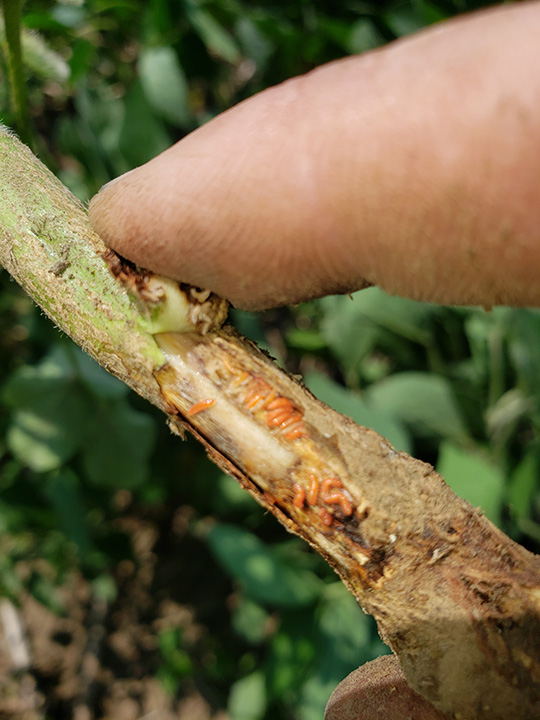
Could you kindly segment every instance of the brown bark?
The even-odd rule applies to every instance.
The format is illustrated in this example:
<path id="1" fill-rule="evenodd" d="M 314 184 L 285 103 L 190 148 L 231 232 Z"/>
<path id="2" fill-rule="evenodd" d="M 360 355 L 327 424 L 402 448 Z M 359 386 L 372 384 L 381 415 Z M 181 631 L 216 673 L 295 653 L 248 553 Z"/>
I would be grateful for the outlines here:
<path id="1" fill-rule="evenodd" d="M 239 481 L 290 530 L 302 536 L 334 567 L 366 612 L 375 616 L 382 637 L 396 653 L 411 687 L 452 718 L 540 718 L 540 559 L 509 539 L 468 503 L 456 496 L 432 467 L 395 450 L 377 433 L 359 426 L 322 404 L 294 379 L 284 374 L 267 357 L 229 330 L 214 334 L 163 336 L 158 340 L 170 362 L 157 376 L 165 397 L 184 414 L 188 404 L 200 398 L 190 394 L 194 387 L 216 403 L 192 419 L 197 435 L 207 446 L 210 456 Z M 307 436 L 290 441 L 265 426 L 265 417 L 246 408 L 245 397 L 254 378 L 263 379 L 283 397 L 291 398 L 302 415 Z M 339 478 L 355 509 L 351 515 L 319 498 L 315 504 L 294 505 L 295 483 L 308 490 L 311 475 Z M 253 418 L 277 447 L 266 441 L 261 457 L 254 453 L 255 438 L 247 436 L 236 416 Z M 222 369 L 224 364 L 241 367 L 251 379 L 240 393 L 234 385 L 239 375 Z M 328 527 L 317 513 L 326 507 L 334 514 L 332 524 Z"/>

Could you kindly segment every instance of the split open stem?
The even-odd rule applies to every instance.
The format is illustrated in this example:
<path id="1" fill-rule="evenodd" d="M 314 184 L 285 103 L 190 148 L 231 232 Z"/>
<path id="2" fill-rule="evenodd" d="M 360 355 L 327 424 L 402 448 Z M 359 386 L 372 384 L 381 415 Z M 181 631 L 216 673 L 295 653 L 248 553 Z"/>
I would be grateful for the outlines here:
<path id="1" fill-rule="evenodd" d="M 208 291 L 187 287 L 140 270 L 112 253 L 91 229 L 84 209 L 20 142 L 0 128 L 0 262 L 56 323 L 99 362 L 166 413 L 173 431 L 189 430 L 203 443 L 211 459 L 232 476 L 288 529 L 308 541 L 335 569 L 365 610 L 376 618 L 381 635 L 396 653 L 410 685 L 450 718 L 473 720 L 539 720 L 540 713 L 540 559 L 510 540 L 470 505 L 455 495 L 432 467 L 395 450 L 384 438 L 340 415 L 313 397 L 301 383 L 283 371 L 254 345 L 223 324 L 227 305 Z"/>

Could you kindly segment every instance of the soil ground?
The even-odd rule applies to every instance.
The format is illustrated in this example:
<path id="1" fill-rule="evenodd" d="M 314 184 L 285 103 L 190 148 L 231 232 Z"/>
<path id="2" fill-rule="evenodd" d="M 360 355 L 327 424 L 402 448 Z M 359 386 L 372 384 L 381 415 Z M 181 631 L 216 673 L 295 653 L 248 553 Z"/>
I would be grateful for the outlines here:
<path id="1" fill-rule="evenodd" d="M 19 608 L 7 602 L 7 613 L 1 613 L 0 630 L 0 720 L 226 720 L 224 689 L 209 682 L 207 673 L 189 672 L 172 695 L 156 677 L 164 663 L 158 642 L 160 630 L 181 629 L 183 647 L 196 668 L 211 664 L 216 632 L 204 626 L 205 608 L 214 596 L 223 598 L 228 591 L 219 577 L 209 586 L 202 573 L 208 565 L 204 544 L 195 542 L 185 531 L 191 509 L 181 508 L 168 518 L 166 510 L 150 520 L 127 514 L 119 522 L 131 540 L 134 561 L 122 561 L 114 571 L 118 597 L 110 604 L 92 594 L 91 586 L 79 573 L 73 573 L 60 589 L 65 609 L 60 617 L 28 595 L 23 596 Z M 26 651 L 28 656 L 17 666 L 17 650 Z M 20 632 L 25 639 L 21 642 L 16 639 Z"/>

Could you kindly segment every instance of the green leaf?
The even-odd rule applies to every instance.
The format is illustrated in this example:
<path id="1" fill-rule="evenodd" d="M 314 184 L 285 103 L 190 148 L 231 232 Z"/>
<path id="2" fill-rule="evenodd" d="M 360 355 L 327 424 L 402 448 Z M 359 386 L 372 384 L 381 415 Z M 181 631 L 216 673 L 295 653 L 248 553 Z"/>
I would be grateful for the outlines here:
<path id="1" fill-rule="evenodd" d="M 246 56 L 255 62 L 259 72 L 265 69 L 273 52 L 273 46 L 269 41 L 259 30 L 253 21 L 243 15 L 236 23 L 235 32 Z"/>
<path id="2" fill-rule="evenodd" d="M 317 607 L 308 610 L 300 609 L 282 612 L 280 625 L 271 642 L 270 651 L 266 661 L 265 670 L 268 680 L 268 692 L 272 701 L 298 703 L 299 689 L 310 675 L 317 652 L 317 639 L 318 635 L 317 616 Z"/>
<path id="3" fill-rule="evenodd" d="M 164 46 L 160 47 L 146 47 L 141 50 L 138 61 L 138 68 L 143 90 L 150 105 L 156 113 L 168 122 L 177 126 L 185 126 L 190 122 L 191 116 L 189 105 L 189 89 L 187 79 L 176 54 L 172 47 Z"/>
<path id="4" fill-rule="evenodd" d="M 286 564 L 271 547 L 264 544 L 253 534 L 236 526 L 221 524 L 213 527 L 207 538 L 211 549 L 217 559 L 226 571 L 237 580 L 247 595 L 265 604 L 273 606 L 296 607 L 308 605 L 314 600 L 318 593 L 320 585 L 316 577 L 309 571 Z"/>
<path id="5" fill-rule="evenodd" d="M 22 366 L 9 377 L 3 388 L 2 396 L 5 403 L 13 408 L 36 409 L 46 409 L 50 400 L 50 396 L 62 391 L 65 385 L 75 380 L 75 372 L 68 353 L 63 346 L 57 346 L 41 362 L 34 366 Z"/>
<path id="6" fill-rule="evenodd" d="M 318 634 L 315 665 L 311 668 L 309 677 L 302 687 L 299 714 L 300 720 L 320 720 L 324 715 L 324 709 L 329 698 L 338 683 L 347 675 L 363 663 L 372 658 L 371 621 L 361 610 L 354 599 L 341 583 L 333 583 L 325 589 L 324 600 L 317 626 Z"/>
<path id="7" fill-rule="evenodd" d="M 374 48 L 378 47 L 384 43 L 384 39 L 377 30 L 370 18 L 361 18 L 352 24 L 349 31 L 347 43 L 347 49 L 350 54 L 354 54 L 361 53 Z"/>
<path id="8" fill-rule="evenodd" d="M 514 470 L 511 475 L 508 485 L 507 494 L 507 499 L 512 517 L 517 520 L 524 518 L 530 518 L 535 497 L 540 492 L 539 473 L 539 465 L 537 452 L 529 451 Z"/>
<path id="9" fill-rule="evenodd" d="M 58 3 L 52 10 L 52 17 L 59 23 L 69 28 L 75 28 L 84 22 L 85 18 L 85 13 L 83 8 L 79 6 L 75 3 Z"/>
<path id="10" fill-rule="evenodd" d="M 212 492 L 210 497 L 212 504 L 212 511 L 220 517 L 234 513 L 241 513 L 245 517 L 251 511 L 253 511 L 259 507 L 253 497 L 242 488 L 236 480 L 224 473 L 221 473 L 215 477 L 211 478 L 213 482 Z M 205 464 L 201 472 L 205 473 L 206 479 L 208 476 L 208 471 Z M 208 489 L 206 492 L 208 498 Z"/>
<path id="11" fill-rule="evenodd" d="M 62 56 L 52 50 L 44 39 L 37 32 L 23 29 L 21 35 L 22 55 L 25 66 L 33 73 L 40 78 L 47 81 L 65 82 L 69 78 L 70 72 L 70 68 Z M 6 42 L 4 22 L 0 15 L 0 45 L 4 46 Z"/>
<path id="12" fill-rule="evenodd" d="M 119 399 L 125 397 L 129 392 L 129 388 L 122 382 L 110 374 L 88 355 L 77 348 L 73 348 L 73 360 L 80 379 L 87 389 L 98 397 L 106 399 Z"/>
<path id="13" fill-rule="evenodd" d="M 293 612 L 284 616 L 279 630 L 273 638 L 267 663 L 266 673 L 269 680 L 269 690 L 272 698 L 280 701 L 298 694 L 298 689 L 310 673 L 316 652 L 315 640 L 317 633 L 317 629 L 312 617 L 307 613 Z"/>
<path id="14" fill-rule="evenodd" d="M 163 681 L 165 673 L 172 676 L 173 683 L 177 684 L 179 679 L 187 676 L 193 674 L 193 663 L 188 653 L 183 649 L 182 630 L 175 627 L 162 629 L 158 635 L 159 648 L 165 664 L 160 674 Z"/>
<path id="15" fill-rule="evenodd" d="M 323 305 L 333 313 L 334 317 L 337 313 L 345 315 L 350 331 L 354 331 L 357 322 L 369 323 L 393 332 L 402 337 L 421 343 L 425 343 L 429 335 L 423 327 L 436 310 L 436 306 L 432 304 L 419 302 L 387 294 L 378 288 L 371 288 L 355 293 L 351 296 L 330 296 L 322 301 Z"/>
<path id="16" fill-rule="evenodd" d="M 242 334 L 259 345 L 259 347 L 269 350 L 268 340 L 263 327 L 260 313 L 240 310 L 236 308 L 231 308 L 230 313 L 230 318 L 236 329 Z"/>
<path id="17" fill-rule="evenodd" d="M 260 671 L 256 671 L 250 675 L 243 678 L 234 683 L 231 689 L 228 705 L 228 710 L 231 720 L 259 720 L 264 717 L 266 709 L 266 691 L 264 674 Z"/>
<path id="18" fill-rule="evenodd" d="M 328 344 L 342 362 L 346 369 L 355 368 L 382 336 L 390 333 L 428 347 L 432 341 L 430 334 L 424 327 L 434 311 L 435 306 L 389 295 L 377 288 L 370 288 L 348 296 L 330 296 L 319 301 L 325 314 L 321 324 L 321 329 Z"/>
<path id="19" fill-rule="evenodd" d="M 149 459 L 154 445 L 155 435 L 155 425 L 149 416 L 134 410 L 125 402 L 108 404 L 100 410 L 93 419 L 92 425 L 88 432 L 83 452 L 83 466 L 89 480 L 96 485 L 123 488 L 134 488 L 141 485 L 147 480 L 149 472 Z"/>
<path id="20" fill-rule="evenodd" d="M 507 310 L 506 316 L 509 339 L 509 350 L 512 362 L 518 374 L 520 384 L 528 393 L 536 396 L 540 396 L 540 378 L 538 370 L 540 366 L 540 311 L 536 310 L 521 309 L 517 310 Z"/>
<path id="21" fill-rule="evenodd" d="M 194 2 L 186 3 L 186 11 L 192 26 L 198 34 L 210 54 L 235 65 L 241 61 L 242 55 L 233 37 L 207 12 L 196 6 Z"/>
<path id="22" fill-rule="evenodd" d="M 61 426 L 54 420 L 50 421 L 27 411 L 17 411 L 14 416 L 12 423 L 7 432 L 7 443 L 14 456 L 28 467 L 36 472 L 45 472 L 59 467 L 76 452 L 79 438 L 66 434 Z"/>
<path id="23" fill-rule="evenodd" d="M 371 632 L 372 622 L 363 612 L 354 598 L 341 582 L 334 582 L 324 588 L 323 604 L 318 624 L 318 629 L 324 639 L 324 644 L 330 643 L 334 649 L 335 654 L 345 663 L 357 666 L 359 654 L 371 647 Z"/>
<path id="24" fill-rule="evenodd" d="M 447 380 L 441 377 L 420 372 L 402 372 L 394 375 L 369 388 L 366 392 L 366 400 L 374 408 L 408 425 L 417 433 L 424 436 L 438 436 L 464 442 L 467 438 L 466 429 L 455 401 L 451 385 Z"/>
<path id="25" fill-rule="evenodd" d="M 326 343 L 324 338 L 318 330 L 313 328 L 308 329 L 304 329 L 293 327 L 286 333 L 286 341 L 288 346 L 308 352 L 318 352 L 324 350 L 326 347 Z"/>
<path id="26" fill-rule="evenodd" d="M 268 633 L 268 626 L 269 614 L 258 604 L 246 597 L 241 596 L 238 603 L 235 607 L 232 616 L 232 623 L 233 627 L 238 634 L 248 642 L 255 645 L 260 644 L 266 637 Z"/>
<path id="27" fill-rule="evenodd" d="M 304 381 L 308 388 L 321 400 L 342 414 L 346 415 L 359 424 L 372 429 L 379 433 L 388 440 L 398 451 L 410 452 L 411 448 L 409 434 L 400 421 L 394 419 L 391 415 L 377 409 L 370 404 L 366 404 L 357 393 L 345 389 L 323 374 L 314 372 L 305 376 Z"/>
<path id="28" fill-rule="evenodd" d="M 437 466 L 437 470 L 456 494 L 465 499 L 476 507 L 480 507 L 485 514 L 491 521 L 500 526 L 505 488 L 505 479 L 502 470 L 487 460 L 481 454 L 460 449 L 449 443 L 443 443 L 441 446 Z"/>
<path id="29" fill-rule="evenodd" d="M 3 394 L 5 402 L 15 409 L 7 435 L 7 444 L 15 456 L 28 467 L 37 472 L 45 472 L 59 467 L 76 453 L 83 441 L 88 427 L 91 405 L 82 388 L 78 385 L 76 371 L 65 348 L 60 345 L 36 367 L 21 367 L 6 383 Z"/>
<path id="30" fill-rule="evenodd" d="M 72 43 L 71 50 L 71 56 L 69 60 L 70 74 L 71 85 L 83 79 L 87 74 L 89 65 L 93 60 L 96 50 L 92 43 L 85 39 L 79 38 Z"/>
<path id="31" fill-rule="evenodd" d="M 162 122 L 154 113 L 147 99 L 140 82 L 135 82 L 126 96 L 125 101 L 125 110 L 123 124 L 120 134 L 119 148 L 128 166 L 135 167 L 148 161 L 170 146 L 170 138 Z"/>
<path id="32" fill-rule="evenodd" d="M 384 15 L 384 19 L 389 27 L 396 36 L 404 36 L 420 30 L 424 27 L 432 23 L 440 21 L 446 18 L 447 14 L 443 12 L 432 3 L 425 0 L 417 0 L 412 3 L 402 3 L 398 4 Z"/>
<path id="33" fill-rule="evenodd" d="M 84 561 L 92 548 L 92 544 L 90 538 L 86 508 L 84 506 L 80 491 L 79 481 L 72 471 L 66 469 L 45 480 L 45 490 L 56 512 L 60 526 L 63 530 L 67 538 L 77 546 L 81 560 Z"/>
<path id="34" fill-rule="evenodd" d="M 326 342 L 343 364 L 344 368 L 349 370 L 356 368 L 360 362 L 376 343 L 379 331 L 377 327 L 362 315 L 359 305 L 355 305 L 353 300 L 347 296 L 331 296 L 320 301 L 324 314 L 321 324 L 321 330 Z"/>

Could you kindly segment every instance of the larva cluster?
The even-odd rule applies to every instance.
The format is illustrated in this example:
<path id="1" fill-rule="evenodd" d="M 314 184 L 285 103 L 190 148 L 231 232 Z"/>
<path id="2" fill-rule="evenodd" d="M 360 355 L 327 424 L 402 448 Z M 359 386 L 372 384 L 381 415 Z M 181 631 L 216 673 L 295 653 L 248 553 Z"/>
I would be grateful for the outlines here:
<path id="1" fill-rule="evenodd" d="M 310 506 L 315 506 L 319 500 L 328 505 L 339 505 L 342 513 L 344 517 L 349 517 L 354 513 L 354 508 L 350 497 L 343 485 L 341 481 L 338 477 L 330 477 L 326 478 L 321 482 L 315 473 L 309 475 L 309 485 L 307 489 L 299 483 L 295 483 L 293 487 L 295 494 L 293 498 L 293 504 L 299 508 L 304 508 L 305 505 Z M 328 527 L 332 525 L 334 516 L 328 508 L 323 506 L 318 508 L 317 512 L 323 523 Z"/>
<path id="2" fill-rule="evenodd" d="M 226 395 L 286 443 L 294 443 L 301 462 L 295 466 L 294 475 L 297 479 L 293 486 L 294 495 L 292 501 L 295 507 L 301 509 L 312 508 L 326 527 L 331 527 L 336 519 L 343 521 L 352 517 L 356 509 L 352 498 L 343 485 L 342 480 L 324 463 L 320 461 L 318 451 L 304 423 L 303 412 L 291 398 L 281 394 L 264 378 L 237 365 L 228 357 L 222 357 L 213 371 L 216 383 Z M 212 397 L 197 402 L 188 409 L 187 415 L 194 416 L 212 407 L 216 402 Z"/>
<path id="3" fill-rule="evenodd" d="M 278 432 L 284 438 L 290 441 L 308 437 L 307 431 L 303 422 L 303 413 L 290 398 L 280 395 L 267 381 L 244 370 L 234 367 L 228 360 L 224 358 L 223 367 L 228 377 L 230 390 L 252 414 L 261 417 L 269 428 Z"/>

